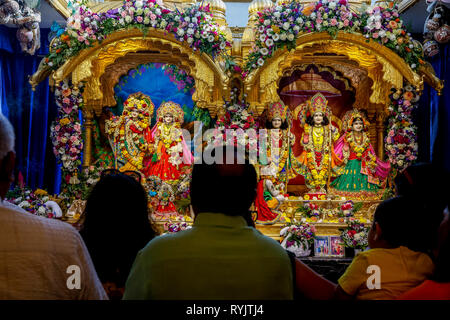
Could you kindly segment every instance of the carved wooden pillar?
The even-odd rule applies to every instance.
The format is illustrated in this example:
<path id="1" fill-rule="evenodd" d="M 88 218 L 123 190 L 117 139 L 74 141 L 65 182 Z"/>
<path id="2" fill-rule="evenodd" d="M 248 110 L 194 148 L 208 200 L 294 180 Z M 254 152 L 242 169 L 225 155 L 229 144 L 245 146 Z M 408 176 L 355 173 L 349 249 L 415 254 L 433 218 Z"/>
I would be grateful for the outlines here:
<path id="1" fill-rule="evenodd" d="M 386 116 L 384 112 L 381 111 L 376 113 L 376 121 L 377 141 L 377 155 L 380 160 L 384 160 L 384 133 L 385 129 L 384 124 L 385 116 Z"/>
<path id="2" fill-rule="evenodd" d="M 83 168 L 89 167 L 92 163 L 92 147 L 93 137 L 92 139 L 94 126 L 93 118 L 94 114 L 93 110 L 91 106 L 86 106 L 83 110 L 84 123 L 84 129 L 85 135 L 83 155 L 83 165 L 82 163 Z"/>

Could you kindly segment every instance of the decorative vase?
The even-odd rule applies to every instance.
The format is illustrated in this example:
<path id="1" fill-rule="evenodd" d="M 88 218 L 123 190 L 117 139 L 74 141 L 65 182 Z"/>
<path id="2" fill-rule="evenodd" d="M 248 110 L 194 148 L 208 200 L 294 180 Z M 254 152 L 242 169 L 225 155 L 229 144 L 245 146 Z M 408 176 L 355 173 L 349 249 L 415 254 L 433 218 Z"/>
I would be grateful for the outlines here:
<path id="1" fill-rule="evenodd" d="M 437 30 L 434 34 L 434 39 L 438 42 L 442 44 L 447 43 L 450 39 L 450 26 L 446 24 L 445 24 Z"/>
<path id="2" fill-rule="evenodd" d="M 355 249 L 353 248 L 345 247 L 345 257 L 349 258 L 353 258 L 355 255 Z"/>
<path id="3" fill-rule="evenodd" d="M 430 31 L 434 31 L 438 29 L 440 25 L 438 19 L 429 19 L 426 24 L 426 28 Z"/>

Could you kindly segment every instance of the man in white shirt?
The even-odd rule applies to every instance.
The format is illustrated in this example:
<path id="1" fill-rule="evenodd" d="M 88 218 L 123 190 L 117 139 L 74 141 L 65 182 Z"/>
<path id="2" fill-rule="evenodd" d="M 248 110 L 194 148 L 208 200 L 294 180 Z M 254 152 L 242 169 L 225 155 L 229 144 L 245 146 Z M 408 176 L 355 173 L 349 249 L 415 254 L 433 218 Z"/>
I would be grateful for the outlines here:
<path id="1" fill-rule="evenodd" d="M 0 113 L 0 299 L 32 299 L 36 300 L 47 299 L 108 299 L 95 270 L 89 254 L 81 237 L 73 227 L 63 222 L 33 215 L 14 205 L 3 200 L 14 178 L 14 165 L 15 161 L 14 142 L 15 138 L 12 126 L 4 116 Z"/>

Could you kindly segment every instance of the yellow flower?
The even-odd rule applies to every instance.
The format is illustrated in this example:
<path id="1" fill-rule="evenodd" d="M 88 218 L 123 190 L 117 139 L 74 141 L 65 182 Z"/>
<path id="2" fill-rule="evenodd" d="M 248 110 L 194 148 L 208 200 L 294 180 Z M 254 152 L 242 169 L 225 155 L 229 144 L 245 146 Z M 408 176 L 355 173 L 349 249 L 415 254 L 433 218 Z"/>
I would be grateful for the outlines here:
<path id="1" fill-rule="evenodd" d="M 34 194 L 39 196 L 40 195 L 44 196 L 49 194 L 47 192 L 47 191 L 41 189 L 37 189 L 34 193 Z"/>
<path id="2" fill-rule="evenodd" d="M 275 31 L 273 32 L 278 34 L 280 32 L 280 28 L 278 26 L 274 25 L 272 25 L 272 30 Z"/>
<path id="3" fill-rule="evenodd" d="M 64 125 L 62 126 L 69 124 L 70 122 L 71 121 L 67 118 L 64 118 L 59 121 L 61 125 Z"/>

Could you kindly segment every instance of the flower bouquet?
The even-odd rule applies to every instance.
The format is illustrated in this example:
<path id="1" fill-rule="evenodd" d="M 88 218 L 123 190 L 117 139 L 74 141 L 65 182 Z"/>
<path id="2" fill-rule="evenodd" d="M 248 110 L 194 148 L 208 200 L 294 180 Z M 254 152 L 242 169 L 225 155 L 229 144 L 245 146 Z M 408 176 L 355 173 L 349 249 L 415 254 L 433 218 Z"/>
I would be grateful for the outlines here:
<path id="1" fill-rule="evenodd" d="M 320 216 L 322 212 L 318 205 L 308 201 L 305 201 L 304 203 L 297 208 L 296 212 L 302 214 L 308 218 L 310 218 L 314 221 L 318 221 L 317 220 Z"/>
<path id="2" fill-rule="evenodd" d="M 347 227 L 341 230 L 341 239 L 343 240 L 344 246 L 348 248 L 359 249 L 364 250 L 368 245 L 368 232 L 371 227 L 366 227 L 364 223 L 362 223 L 358 220 L 354 219 L 350 219 L 347 223 Z"/>
<path id="3" fill-rule="evenodd" d="M 5 201 L 7 201 L 18 206 L 19 207 L 32 214 L 49 218 L 61 218 L 62 214 L 61 210 L 55 201 L 51 201 L 47 191 L 40 189 L 33 191 L 27 187 L 23 187 L 17 186 L 6 194 Z"/>
<path id="4" fill-rule="evenodd" d="M 307 223 L 296 224 L 296 222 L 287 226 L 280 231 L 280 236 L 285 237 L 281 243 L 282 247 L 289 251 L 293 252 L 297 256 L 309 256 L 311 252 L 312 244 L 313 246 L 316 231 L 315 227 Z"/>

